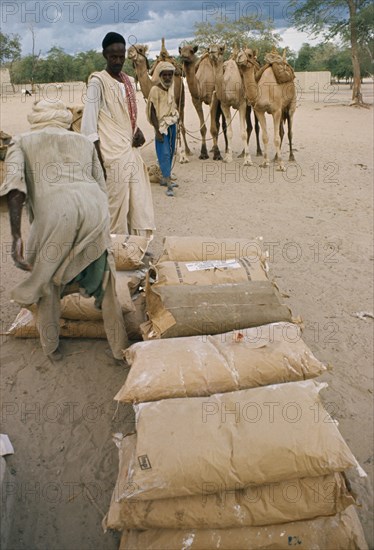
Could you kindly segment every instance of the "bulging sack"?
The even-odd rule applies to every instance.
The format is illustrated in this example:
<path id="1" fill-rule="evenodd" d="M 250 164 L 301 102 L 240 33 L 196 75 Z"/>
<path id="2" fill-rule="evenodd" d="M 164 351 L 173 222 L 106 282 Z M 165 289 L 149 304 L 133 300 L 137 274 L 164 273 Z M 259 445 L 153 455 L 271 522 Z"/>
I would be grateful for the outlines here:
<path id="1" fill-rule="evenodd" d="M 196 496 L 144 501 L 133 499 L 125 499 L 119 502 L 119 497 L 128 483 L 128 473 L 136 451 L 136 435 L 130 435 L 119 441 L 119 473 L 108 513 L 104 521 L 104 528 L 120 530 L 127 529 L 212 529 L 274 524 L 303 520 L 317 517 L 334 515 L 356 502 L 348 488 L 343 474 L 337 473 L 317 477 L 297 479 L 273 484 L 249 487 L 228 492 L 220 492 L 218 487 L 207 484 L 202 487 L 202 493 Z"/>
<path id="2" fill-rule="evenodd" d="M 156 282 L 153 286 L 155 287 L 167 285 L 199 285 L 228 284 L 252 281 L 267 281 L 268 279 L 265 269 L 259 258 L 252 259 L 247 257 L 225 260 L 215 260 L 192 262 L 166 261 L 157 263 L 150 271 L 151 275 L 155 278 Z"/>
<path id="3" fill-rule="evenodd" d="M 312 520 L 287 523 L 279 525 L 271 525 L 259 527 L 250 527 L 226 529 L 179 530 L 167 529 L 154 529 L 143 531 L 124 531 L 121 539 L 120 550 L 163 550 L 167 549 L 180 550 L 190 549 L 195 550 L 241 550 L 245 549 L 256 550 L 289 550 L 290 546 L 309 550 L 368 550 L 363 531 L 355 509 L 351 506 L 341 513 L 331 517 L 316 518 Z"/>
<path id="4" fill-rule="evenodd" d="M 65 319 L 78 320 L 95 321 L 102 320 L 102 310 L 95 308 L 95 298 L 86 298 L 77 292 L 66 296 L 61 301 L 61 317 Z"/>
<path id="5" fill-rule="evenodd" d="M 244 283 L 226 284 L 214 284 L 209 286 L 193 285 L 169 285 L 161 286 L 151 285 L 148 277 L 146 289 L 147 313 L 150 321 L 141 326 L 144 340 L 152 339 L 214 334 L 218 334 L 281 321 L 292 322 L 292 315 L 290 309 L 282 303 L 280 295 L 275 285 L 269 281 L 248 281 Z"/>
<path id="6" fill-rule="evenodd" d="M 106 339 L 106 335 L 103 322 L 102 320 L 90 321 L 84 321 L 64 319 L 59 319 L 60 327 L 60 337 L 73 338 L 81 338 Z M 7 332 L 7 334 L 22 338 L 35 338 L 39 337 L 39 333 L 36 324 L 34 316 L 30 310 L 23 308 L 18 314 L 15 320 Z"/>
<path id="7" fill-rule="evenodd" d="M 319 398 L 319 391 L 327 385 L 310 380 L 261 387 L 204 397 L 169 399 L 135 405 L 137 438 L 136 459 L 130 471 L 129 484 L 121 497 L 150 500 L 200 494 L 204 484 L 209 483 L 226 491 L 238 488 L 244 488 L 251 484 L 259 485 L 306 477 L 313 477 L 345 470 L 358 464 Z"/>
<path id="8" fill-rule="evenodd" d="M 316 377 L 327 369 L 313 354 L 302 340 L 299 327 L 289 323 L 275 323 L 240 331 L 211 336 L 201 336 L 174 338 L 137 343 L 124 351 L 124 358 L 131 367 L 124 385 L 114 398 L 122 402 L 140 402 L 160 400 L 167 398 L 203 396 L 278 383 L 301 380 Z"/>
<path id="9" fill-rule="evenodd" d="M 266 255 L 262 247 L 262 239 L 259 237 L 252 239 L 238 239 L 232 238 L 220 239 L 209 237 L 179 237 L 169 236 L 164 238 L 163 249 L 159 262 L 168 261 L 179 261 L 183 262 L 198 261 L 210 261 L 214 260 L 225 261 L 231 259 L 238 259 L 242 257 L 247 257 L 254 261 L 259 258 L 264 265 L 266 261 Z"/>
<path id="10" fill-rule="evenodd" d="M 142 261 L 149 245 L 150 239 L 141 236 L 112 234 L 111 236 L 112 246 L 112 252 L 114 256 L 116 269 L 118 271 L 139 269 L 137 268 L 144 266 Z"/>

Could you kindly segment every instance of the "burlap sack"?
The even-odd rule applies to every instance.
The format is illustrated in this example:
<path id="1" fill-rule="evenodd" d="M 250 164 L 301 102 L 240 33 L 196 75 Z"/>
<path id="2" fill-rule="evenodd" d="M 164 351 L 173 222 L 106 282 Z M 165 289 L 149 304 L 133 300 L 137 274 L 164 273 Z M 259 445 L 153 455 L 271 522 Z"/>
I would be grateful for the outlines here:
<path id="1" fill-rule="evenodd" d="M 66 295 L 61 301 L 61 317 L 65 319 L 94 321 L 98 320 L 102 320 L 102 312 L 95 307 L 95 298 L 86 298 L 78 293 Z M 145 271 L 136 270 L 134 271 L 117 271 L 115 281 L 116 291 L 123 313 L 134 312 L 135 307 L 130 296 L 135 293 L 137 289 L 140 285 L 145 283 Z"/>
<path id="2" fill-rule="evenodd" d="M 199 285 L 228 284 L 252 281 L 268 281 L 267 273 L 258 258 L 254 261 L 249 258 L 238 258 L 240 259 L 218 260 L 214 260 L 195 262 L 188 262 L 170 261 L 160 262 L 153 267 L 150 271 L 151 275 L 156 279 L 155 287 L 167 285 Z"/>
<path id="3" fill-rule="evenodd" d="M 136 434 L 123 438 L 119 446 L 119 473 L 108 513 L 104 521 L 104 529 L 114 529 L 118 530 L 129 529 L 212 529 L 283 523 L 337 514 L 356 501 L 350 492 L 344 476 L 339 473 L 316 477 L 299 479 L 254 487 L 228 492 L 216 492 L 221 488 L 207 485 L 202 488 L 202 494 L 190 497 L 183 497 L 150 501 L 142 501 L 135 499 L 118 501 L 119 496 L 128 483 L 128 472 L 136 450 Z"/>
<path id="4" fill-rule="evenodd" d="M 124 315 L 124 320 L 127 333 L 129 339 L 133 341 L 137 341 L 142 340 L 142 335 L 140 327 L 147 320 L 146 311 L 146 304 L 144 291 L 134 297 L 133 303 L 135 310 Z"/>
<path id="5" fill-rule="evenodd" d="M 324 475 L 359 465 L 322 404 L 317 393 L 328 384 L 307 380 L 202 397 L 169 399 L 135 405 L 137 438 L 136 457 L 129 476 L 130 485 L 125 489 L 122 498 L 136 497 L 142 500 L 149 500 L 201 494 L 202 488 L 207 483 L 226 491 L 246 487 L 250 484 L 258 485 L 305 477 Z"/>
<path id="6" fill-rule="evenodd" d="M 184 262 L 197 261 L 203 261 L 237 259 L 243 257 L 249 257 L 253 263 L 258 259 L 265 263 L 266 256 L 263 250 L 260 238 L 250 239 L 237 238 L 224 239 L 220 239 L 209 237 L 179 237 L 169 236 L 164 238 L 163 249 L 163 253 L 158 262 L 169 261 L 180 261 Z"/>
<path id="7" fill-rule="evenodd" d="M 341 513 L 331 517 L 326 517 L 277 525 L 271 525 L 260 527 L 248 527 L 232 529 L 176 530 L 157 529 L 144 531 L 124 531 L 121 539 L 120 550 L 184 550 L 188 549 L 197 550 L 289 550 L 291 546 L 308 550 L 369 550 L 364 535 L 363 530 L 353 505 Z"/>
<path id="8" fill-rule="evenodd" d="M 61 301 L 61 317 L 65 319 L 93 321 L 102 320 L 102 312 L 95 307 L 95 298 L 86 298 L 78 293 L 66 295 Z"/>
<path id="9" fill-rule="evenodd" d="M 186 336 L 217 334 L 280 321 L 289 322 L 293 320 L 290 309 L 282 303 L 278 290 L 270 281 L 254 281 L 225 285 L 212 285 L 208 286 L 182 285 L 151 286 L 148 279 L 146 287 L 147 314 L 150 320 L 141 327 L 144 339 L 170 338 Z"/>
<path id="10" fill-rule="evenodd" d="M 131 235 L 125 235 L 111 234 L 112 246 L 112 250 L 115 261 L 116 270 L 120 271 L 127 270 L 133 270 L 138 268 L 144 266 L 142 260 L 147 250 L 150 241 L 146 237 Z"/>
<path id="11" fill-rule="evenodd" d="M 60 322 L 60 337 L 73 338 L 81 338 L 106 339 L 103 321 L 98 320 L 94 321 L 85 321 L 62 319 L 61 317 Z M 36 338 L 40 336 L 32 312 L 27 309 L 23 308 L 18 314 L 15 320 L 7 332 L 7 334 L 23 338 Z"/>
<path id="12" fill-rule="evenodd" d="M 177 338 L 138 343 L 125 350 L 124 358 L 131 367 L 124 385 L 114 398 L 122 402 L 141 402 L 180 397 L 196 397 L 278 383 L 301 380 L 316 377 L 323 373 L 326 369 L 315 357 L 303 341 L 298 326 L 288 323 L 276 323 L 268 325 L 214 336 Z"/>
<path id="13" fill-rule="evenodd" d="M 288 63 L 282 62 L 275 62 L 271 65 L 276 80 L 278 84 L 283 84 L 291 82 L 295 79 L 295 74 L 293 69 Z"/>

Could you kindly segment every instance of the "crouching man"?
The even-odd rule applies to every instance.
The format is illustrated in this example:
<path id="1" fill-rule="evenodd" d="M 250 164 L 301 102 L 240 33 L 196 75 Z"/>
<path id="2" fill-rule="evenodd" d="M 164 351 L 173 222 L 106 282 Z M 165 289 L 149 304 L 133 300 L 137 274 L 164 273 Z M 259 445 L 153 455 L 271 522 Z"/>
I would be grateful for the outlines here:
<path id="1" fill-rule="evenodd" d="M 96 306 L 102 309 L 104 326 L 113 355 L 117 360 L 122 358 L 121 350 L 128 344 L 121 308 L 115 292 L 115 269 L 110 247 L 110 222 L 104 175 L 94 146 L 86 137 L 68 130 L 72 121 L 72 114 L 61 101 L 50 102 L 43 100 L 33 106 L 33 111 L 28 117 L 32 130 L 17 137 L 9 147 L 6 159 L 6 177 L 0 189 L 0 195 L 7 195 L 12 237 L 12 257 L 17 267 L 30 273 L 29 277 L 12 290 L 11 297 L 22 306 L 37 304 L 38 311 L 36 320 L 44 353 L 52 360 L 60 360 L 62 356 L 59 345 L 60 298 L 64 295 L 78 290 L 85 296 L 94 296 Z M 31 227 L 25 255 L 21 233 L 21 215 L 25 199 L 28 209 Z"/>

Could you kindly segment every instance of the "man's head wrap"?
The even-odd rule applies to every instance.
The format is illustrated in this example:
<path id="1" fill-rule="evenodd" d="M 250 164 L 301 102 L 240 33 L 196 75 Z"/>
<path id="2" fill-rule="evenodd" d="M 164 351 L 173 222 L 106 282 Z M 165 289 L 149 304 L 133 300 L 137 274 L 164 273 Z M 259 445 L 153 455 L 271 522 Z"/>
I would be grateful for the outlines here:
<path id="1" fill-rule="evenodd" d="M 176 69 L 172 63 L 166 61 L 162 61 L 164 62 L 160 62 L 156 67 L 156 71 L 157 71 L 159 75 L 162 72 L 166 71 L 170 71 L 175 72 Z"/>
<path id="2" fill-rule="evenodd" d="M 104 50 L 111 45 L 115 43 L 121 43 L 125 45 L 126 47 L 126 42 L 123 36 L 122 35 L 115 32 L 110 32 L 108 33 L 107 33 L 102 42 L 102 46 L 103 50 Z"/>
<path id="3" fill-rule="evenodd" d="M 72 123 L 73 115 L 67 108 L 63 102 L 59 100 L 55 101 L 40 100 L 40 101 L 34 104 L 32 108 L 32 112 L 27 116 L 29 122 L 32 130 L 36 130 L 44 128 L 48 126 L 53 126 L 68 129 Z"/>

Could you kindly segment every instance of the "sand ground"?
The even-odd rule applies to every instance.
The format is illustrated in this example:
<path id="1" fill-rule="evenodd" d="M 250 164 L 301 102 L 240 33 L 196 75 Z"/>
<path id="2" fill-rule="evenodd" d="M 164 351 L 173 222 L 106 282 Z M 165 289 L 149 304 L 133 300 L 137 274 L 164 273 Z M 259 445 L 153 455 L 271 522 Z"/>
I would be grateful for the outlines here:
<path id="1" fill-rule="evenodd" d="M 166 198 L 163 187 L 153 186 L 157 231 L 151 250 L 158 255 L 164 235 L 192 235 L 251 238 L 261 234 L 270 253 L 271 272 L 293 311 L 304 318 L 304 338 L 316 355 L 334 369 L 323 377 L 330 386 L 322 393 L 329 410 L 339 422 L 340 430 L 369 477 L 363 481 L 354 472 L 349 476 L 362 504 L 359 512 L 370 548 L 374 548 L 372 516 L 373 486 L 373 318 L 357 316 L 359 312 L 373 312 L 373 132 L 373 110 L 348 107 L 350 92 L 348 87 L 341 85 L 318 95 L 304 93 L 299 99 L 294 125 L 295 164 L 288 164 L 286 173 L 259 167 L 261 159 L 255 157 L 255 141 L 251 138 L 251 151 L 255 166 L 244 169 L 242 160 L 235 158 L 232 164 L 198 160 L 198 120 L 187 93 L 186 126 L 194 135 L 188 139 L 193 152 L 190 163 L 173 167 L 180 185 L 175 198 Z M 112 363 L 105 354 L 106 341 L 65 340 L 66 357 L 62 363 L 53 365 L 43 357 L 38 340 L 20 340 L 2 336 L 1 364 L 2 400 L 2 432 L 9 434 L 16 453 L 8 459 L 13 481 L 6 489 L 16 495 L 9 549 L 109 550 L 118 546 L 116 534 L 103 534 L 100 523 L 107 509 L 117 472 L 117 451 L 111 440 L 111 433 L 131 431 L 133 424 L 131 408 L 122 406 L 117 410 L 112 398 L 125 380 L 126 370 Z M 0 214 L 2 240 L 1 313 L 3 334 L 18 313 L 18 306 L 9 302 L 9 290 L 26 275 L 14 267 L 9 254 L 10 235 L 6 206 L 3 201 Z M 28 129 L 26 117 L 34 98 L 23 98 L 20 93 L 1 97 L 2 129 L 11 135 Z M 65 86 L 61 98 L 71 104 L 81 102 L 80 86 Z M 153 132 L 145 119 L 143 98 L 139 91 L 139 124 L 151 142 Z M 142 150 L 147 164 L 155 161 L 153 142 Z M 235 152 L 241 151 L 237 116 L 233 122 Z M 373 103 L 373 85 L 365 82 L 363 90 L 366 101 Z M 28 224 L 25 217 L 22 233 L 27 236 Z"/>

